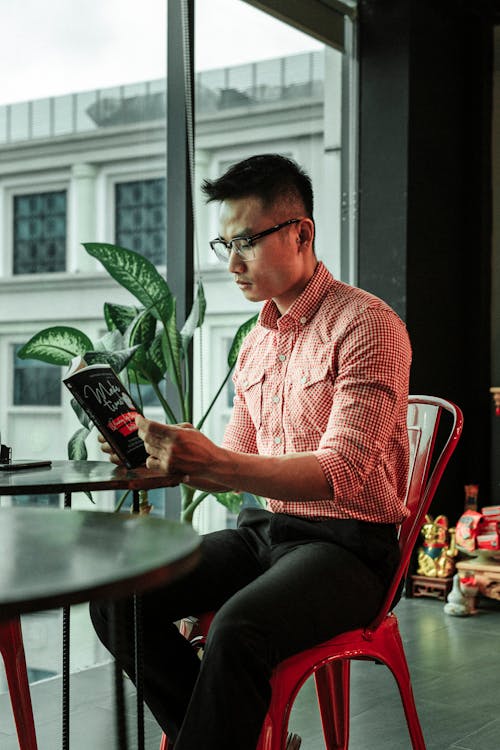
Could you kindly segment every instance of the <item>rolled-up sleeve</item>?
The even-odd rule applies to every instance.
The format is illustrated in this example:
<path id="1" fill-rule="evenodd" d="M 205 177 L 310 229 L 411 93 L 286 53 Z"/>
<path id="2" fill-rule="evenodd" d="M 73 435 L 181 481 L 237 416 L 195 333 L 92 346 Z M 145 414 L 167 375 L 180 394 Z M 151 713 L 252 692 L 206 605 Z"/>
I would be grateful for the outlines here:
<path id="1" fill-rule="evenodd" d="M 332 407 L 327 426 L 315 454 L 334 493 L 334 500 L 346 502 L 359 496 L 369 477 L 376 483 L 377 473 L 383 475 L 395 460 L 404 461 L 406 454 L 406 418 L 409 370 L 411 359 L 411 349 L 406 328 L 400 319 L 387 308 L 369 308 L 351 323 L 338 347 Z"/>

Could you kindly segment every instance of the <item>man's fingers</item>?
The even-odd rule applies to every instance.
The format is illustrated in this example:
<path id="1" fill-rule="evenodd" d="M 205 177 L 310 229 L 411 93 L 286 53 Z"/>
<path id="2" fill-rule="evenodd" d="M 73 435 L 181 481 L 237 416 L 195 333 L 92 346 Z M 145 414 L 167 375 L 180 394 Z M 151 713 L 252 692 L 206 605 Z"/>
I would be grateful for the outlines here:
<path id="1" fill-rule="evenodd" d="M 97 434 L 98 441 L 100 444 L 100 450 L 108 456 L 110 461 L 114 464 L 118 466 L 124 465 L 118 456 L 113 450 L 109 443 L 107 442 L 105 437 L 100 433 Z"/>

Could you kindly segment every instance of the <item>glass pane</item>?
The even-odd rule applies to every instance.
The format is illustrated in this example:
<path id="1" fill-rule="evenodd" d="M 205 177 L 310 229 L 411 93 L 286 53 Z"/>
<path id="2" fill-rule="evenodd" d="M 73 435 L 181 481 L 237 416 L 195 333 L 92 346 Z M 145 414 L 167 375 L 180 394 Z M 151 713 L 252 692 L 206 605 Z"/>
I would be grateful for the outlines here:
<path id="1" fill-rule="evenodd" d="M 22 140 L 29 137 L 29 128 L 30 124 L 29 115 L 29 104 L 24 102 L 25 103 L 18 103 L 11 106 L 10 113 L 11 122 L 10 129 L 10 139 L 13 141 Z"/>
<path id="2" fill-rule="evenodd" d="M 9 109 L 4 105 L 0 105 L 0 144 L 7 141 L 8 137 L 8 115 Z"/>
<path id="3" fill-rule="evenodd" d="M 207 307 L 206 320 L 215 337 L 205 349 L 197 371 L 203 394 L 203 404 L 209 404 L 225 373 L 224 365 L 232 338 L 228 333 L 232 324 L 234 334 L 239 324 L 259 310 L 240 296 L 227 269 L 216 261 L 208 246 L 208 240 L 218 236 L 217 205 L 204 203 L 199 187 L 202 179 L 220 176 L 232 163 L 256 154 L 275 152 L 296 160 L 311 176 L 315 196 L 316 252 L 335 275 L 340 276 L 339 269 L 341 190 L 341 116 L 342 54 L 321 44 L 311 37 L 292 28 L 241 0 L 216 0 L 209 4 L 197 0 L 195 17 L 198 31 L 196 38 L 196 141 L 195 208 L 199 263 L 203 269 L 210 269 L 204 278 Z M 204 429 L 216 440 L 220 440 L 223 425 L 229 417 L 234 391 L 230 380 L 212 411 Z M 252 44 L 214 44 L 213 39 L 226 40 L 240 38 L 243 31 L 244 40 L 252 40 Z"/>
<path id="4" fill-rule="evenodd" d="M 118 285 L 82 247 L 82 242 L 115 242 L 115 183 L 140 183 L 145 185 L 139 204 L 122 213 L 132 241 L 139 235 L 138 245 L 163 265 L 165 256 L 166 93 L 166 3 L 153 0 L 88 0 L 81 7 L 63 0 L 54 0 L 42 6 L 36 3 L 0 3 L 0 27 L 2 31 L 2 84 L 0 88 L 0 162 L 13 166 L 3 175 L 0 226 L 4 229 L 1 256 L 2 295 L 0 323 L 0 358 L 6 372 L 0 371 L 0 392 L 9 398 L 0 398 L 0 427 L 3 441 L 13 446 L 14 457 L 66 459 L 68 440 L 81 426 L 70 405 L 70 395 L 61 384 L 62 368 L 15 357 L 11 341 L 16 330 L 16 343 L 23 344 L 40 330 L 54 326 L 71 326 L 85 333 L 93 343 L 103 334 L 103 302 L 127 301 L 116 298 Z M 109 654 L 98 643 L 88 618 L 88 605 L 82 605 L 81 615 L 72 607 L 72 631 L 71 670 L 78 671 L 109 659 Z M 50 631 L 50 646 L 36 652 L 28 638 L 26 652 L 31 676 L 37 677 L 60 672 L 61 630 L 58 620 Z M 94 493 L 95 507 L 83 493 L 73 498 L 74 508 L 104 510 L 114 507 L 114 492 Z M 42 495 L 19 498 L 21 504 L 57 505 L 61 498 Z M 102 461 L 94 430 L 86 442 L 89 458 Z M 43 614 L 35 613 L 28 620 L 34 634 L 43 630 Z M 108 747 L 109 735 L 87 741 L 91 747 Z M 162 497 L 154 501 L 155 512 L 163 512 Z M 142 400 L 153 402 L 156 397 L 147 391 Z"/>
<path id="5" fill-rule="evenodd" d="M 43 138 L 48 136 L 51 131 L 51 106 L 50 99 L 43 99 L 33 102 L 32 111 L 32 134 L 33 138 Z"/>
<path id="6" fill-rule="evenodd" d="M 29 495 L 20 495 L 12 497 L 12 505 L 16 507 L 53 507 L 57 508 L 61 506 L 60 494 L 37 494 L 35 495 L 31 494 Z"/>
<path id="7" fill-rule="evenodd" d="M 74 103 L 72 95 L 67 95 L 58 97 L 53 100 L 54 116 L 54 121 L 52 135 L 59 135 L 72 133 L 75 129 L 74 124 Z"/>

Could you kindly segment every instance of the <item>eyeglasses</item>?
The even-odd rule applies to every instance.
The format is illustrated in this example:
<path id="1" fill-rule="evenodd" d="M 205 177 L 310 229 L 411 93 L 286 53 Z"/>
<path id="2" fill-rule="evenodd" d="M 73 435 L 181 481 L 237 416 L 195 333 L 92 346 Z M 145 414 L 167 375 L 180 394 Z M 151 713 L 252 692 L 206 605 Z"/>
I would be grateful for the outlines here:
<path id="1" fill-rule="evenodd" d="M 235 237 L 228 242 L 225 241 L 220 238 L 210 241 L 210 246 L 220 261 L 224 262 L 228 262 L 232 251 L 236 253 L 240 259 L 246 261 L 255 259 L 255 250 L 253 243 L 266 236 L 278 231 L 283 228 L 301 221 L 298 217 L 276 225 L 270 228 L 250 236 L 242 237 L 244 236 Z"/>

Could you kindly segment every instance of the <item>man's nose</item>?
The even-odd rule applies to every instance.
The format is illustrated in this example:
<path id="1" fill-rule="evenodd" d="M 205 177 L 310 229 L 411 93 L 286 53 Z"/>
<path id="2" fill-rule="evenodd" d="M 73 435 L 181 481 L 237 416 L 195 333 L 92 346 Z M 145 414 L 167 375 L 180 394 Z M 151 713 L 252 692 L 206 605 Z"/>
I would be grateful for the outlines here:
<path id="1" fill-rule="evenodd" d="M 228 263 L 228 269 L 230 273 L 237 273 L 242 271 L 245 267 L 244 261 L 241 258 L 234 250 L 231 250 Z"/>

